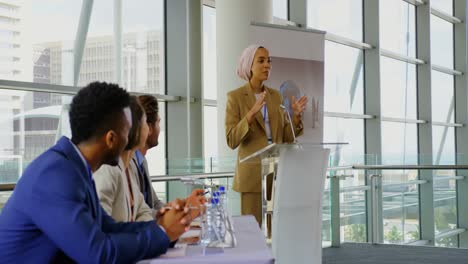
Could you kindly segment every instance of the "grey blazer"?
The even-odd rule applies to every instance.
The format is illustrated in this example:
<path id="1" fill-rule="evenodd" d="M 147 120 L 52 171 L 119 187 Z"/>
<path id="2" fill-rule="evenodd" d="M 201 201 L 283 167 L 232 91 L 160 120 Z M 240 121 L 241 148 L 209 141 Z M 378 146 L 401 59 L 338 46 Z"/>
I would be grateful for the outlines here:
<path id="1" fill-rule="evenodd" d="M 144 193 L 147 189 L 147 197 L 145 200 L 149 207 L 153 209 L 155 212 L 162 208 L 164 204 L 158 197 L 151 183 L 151 181 L 146 158 L 142 154 L 143 158 L 143 163 L 142 163 L 144 171 L 142 171 L 138 165 L 136 154 L 132 157 L 132 161 L 130 163 L 130 168 L 134 171 L 138 173 L 136 179 L 138 183 L 141 193 Z"/>

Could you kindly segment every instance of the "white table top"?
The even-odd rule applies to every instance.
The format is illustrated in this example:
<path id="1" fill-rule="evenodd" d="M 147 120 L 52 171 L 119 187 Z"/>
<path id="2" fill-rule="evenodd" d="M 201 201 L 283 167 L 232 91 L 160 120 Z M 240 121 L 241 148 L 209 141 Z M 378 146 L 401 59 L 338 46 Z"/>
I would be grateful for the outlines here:
<path id="1" fill-rule="evenodd" d="M 158 258 L 143 260 L 137 263 L 141 264 L 184 263 L 201 263 L 205 264 L 216 263 L 239 264 L 243 263 L 262 264 L 270 264 L 275 262 L 270 248 L 267 247 L 264 236 L 255 219 L 253 216 L 239 216 L 233 218 L 236 240 L 237 238 L 237 247 L 233 248 L 217 249 L 212 249 L 208 248 L 204 256 L 202 246 L 189 246 L 182 248 L 169 249 L 167 254 L 163 255 Z"/>

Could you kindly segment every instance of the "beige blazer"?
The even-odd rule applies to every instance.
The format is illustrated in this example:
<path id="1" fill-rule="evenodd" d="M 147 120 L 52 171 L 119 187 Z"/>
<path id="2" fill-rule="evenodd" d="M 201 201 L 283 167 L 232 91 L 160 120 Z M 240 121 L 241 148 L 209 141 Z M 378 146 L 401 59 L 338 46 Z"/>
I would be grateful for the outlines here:
<path id="1" fill-rule="evenodd" d="M 102 165 L 93 175 L 100 203 L 104 210 L 117 222 L 148 221 L 154 220 L 153 212 L 145 202 L 136 179 L 136 175 L 129 167 L 129 172 L 131 177 L 133 197 L 134 201 L 133 220 L 131 216 L 131 211 L 130 192 L 128 186 L 127 178 L 125 173 L 123 161 L 120 158 L 118 166 Z"/>
<path id="2" fill-rule="evenodd" d="M 233 190 L 240 192 L 261 192 L 261 165 L 258 157 L 254 162 L 239 163 L 239 160 L 267 146 L 268 142 L 262 113 L 259 111 L 255 116 L 254 122 L 249 126 L 246 116 L 257 100 L 251 88 L 249 82 L 243 86 L 227 94 L 227 100 L 225 122 L 226 139 L 229 147 L 233 149 L 238 148 L 237 162 L 234 179 Z M 278 143 L 293 142 L 293 137 L 288 119 L 284 110 L 280 108 L 282 101 L 281 94 L 276 90 L 266 87 L 267 92 L 265 98 L 270 124 L 271 134 L 273 142 Z M 303 134 L 303 127 L 302 122 L 294 128 L 296 136 Z"/>

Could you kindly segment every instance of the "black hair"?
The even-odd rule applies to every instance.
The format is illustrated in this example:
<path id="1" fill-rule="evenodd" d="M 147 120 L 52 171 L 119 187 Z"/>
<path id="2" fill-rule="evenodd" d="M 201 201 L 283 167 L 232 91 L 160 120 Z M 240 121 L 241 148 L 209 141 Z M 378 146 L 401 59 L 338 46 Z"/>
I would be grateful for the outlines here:
<path id="1" fill-rule="evenodd" d="M 146 114 L 147 119 L 147 123 L 154 124 L 157 120 L 157 119 L 159 112 L 159 108 L 157 99 L 154 96 L 150 95 L 142 95 L 138 97 L 138 100 L 142 107 L 143 107 Z"/>
<path id="2" fill-rule="evenodd" d="M 89 139 L 103 135 L 108 131 L 112 129 L 116 129 L 117 124 L 123 118 L 123 109 L 130 106 L 130 94 L 122 88 L 115 84 L 103 82 L 92 82 L 83 88 L 73 97 L 69 113 L 70 124 L 72 136 L 72 143 L 78 144 Z"/>
<path id="3" fill-rule="evenodd" d="M 132 126 L 129 132 L 127 145 L 124 150 L 130 150 L 139 144 L 140 138 L 141 120 L 144 114 L 144 110 L 140 104 L 135 96 L 131 96 L 130 101 L 130 106 L 132 118 Z"/>

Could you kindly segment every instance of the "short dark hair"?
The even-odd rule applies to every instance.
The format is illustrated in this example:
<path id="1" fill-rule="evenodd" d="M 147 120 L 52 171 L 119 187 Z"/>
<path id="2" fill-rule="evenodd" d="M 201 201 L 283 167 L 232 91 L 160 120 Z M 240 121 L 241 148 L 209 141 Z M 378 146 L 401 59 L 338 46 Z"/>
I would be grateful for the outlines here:
<path id="1" fill-rule="evenodd" d="M 140 129 L 142 124 L 141 121 L 142 118 L 145 113 L 142 107 L 135 96 L 131 96 L 130 101 L 130 106 L 132 118 L 132 126 L 129 132 L 128 139 L 128 143 L 126 147 L 125 146 L 125 150 L 129 150 L 137 146 L 140 140 Z"/>
<path id="2" fill-rule="evenodd" d="M 123 115 L 123 109 L 130 106 L 130 94 L 116 84 L 101 82 L 92 82 L 83 88 L 73 97 L 69 113 L 70 124 L 73 143 L 77 144 L 95 137 L 101 136 L 109 130 L 114 128 L 117 123 Z"/>
<path id="3" fill-rule="evenodd" d="M 150 95 L 142 95 L 138 97 L 138 100 L 143 108 L 146 114 L 147 119 L 147 123 L 153 124 L 157 121 L 157 117 L 159 113 L 159 108 L 157 99 L 154 96 Z"/>

